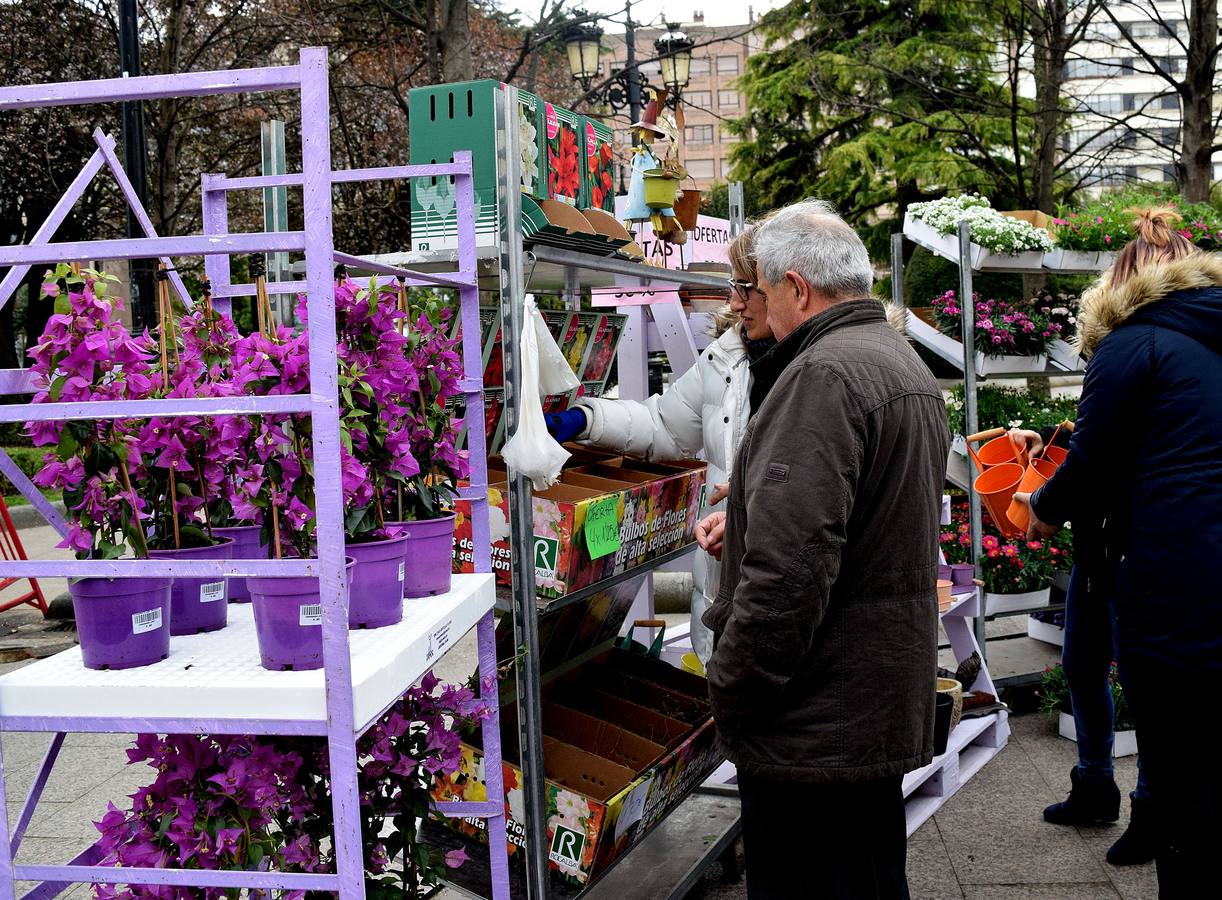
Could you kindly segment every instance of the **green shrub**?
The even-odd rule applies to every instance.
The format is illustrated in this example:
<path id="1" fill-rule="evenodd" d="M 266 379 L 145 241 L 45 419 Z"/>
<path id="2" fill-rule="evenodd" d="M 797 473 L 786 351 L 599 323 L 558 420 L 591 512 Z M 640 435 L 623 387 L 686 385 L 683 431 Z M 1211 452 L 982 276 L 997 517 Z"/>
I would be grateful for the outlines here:
<path id="1" fill-rule="evenodd" d="M 43 458 L 46 452 L 44 448 L 24 447 L 10 447 L 3 448 L 6 452 L 26 475 L 32 478 L 41 468 Z M 18 493 L 16 487 L 11 484 L 8 478 L 0 473 L 0 493 L 7 495 Z"/>
<path id="2" fill-rule="evenodd" d="M 959 291 L 959 271 L 955 264 L 934 254 L 923 247 L 916 247 L 905 269 L 904 291 L 905 305 L 909 307 L 929 307 L 933 299 L 951 290 Z M 1021 274 L 976 274 L 973 279 L 973 290 L 983 296 L 1017 299 L 1023 297 L 1023 283 Z"/>

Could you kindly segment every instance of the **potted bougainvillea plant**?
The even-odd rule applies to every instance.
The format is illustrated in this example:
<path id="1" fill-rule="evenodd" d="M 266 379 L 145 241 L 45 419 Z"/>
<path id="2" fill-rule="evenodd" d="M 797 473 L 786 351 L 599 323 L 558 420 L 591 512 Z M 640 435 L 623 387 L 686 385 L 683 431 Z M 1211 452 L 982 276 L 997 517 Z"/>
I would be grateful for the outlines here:
<path id="1" fill-rule="evenodd" d="M 147 333 L 132 336 L 118 316 L 121 300 L 108 294 L 114 277 L 62 264 L 48 272 L 41 291 L 55 306 L 39 341 L 29 352 L 36 388 L 34 403 L 146 399 L 154 392 L 153 342 Z M 133 469 L 142 462 L 138 425 L 128 420 L 64 420 L 57 418 L 30 422 L 27 428 L 34 445 L 49 448 L 34 481 L 39 487 L 61 490 L 68 516 L 67 536 L 59 546 L 72 550 L 79 559 L 115 559 L 128 554 L 147 559 L 150 550 L 144 529 L 150 510 L 133 485 Z M 118 578 L 86 577 L 69 581 L 85 666 L 98 669 L 135 667 L 164 659 L 169 653 L 170 579 L 164 577 Z"/>
<path id="2" fill-rule="evenodd" d="M 152 780 L 132 793 L 130 806 L 122 809 L 112 803 L 98 823 L 100 865 L 217 870 L 271 870 L 290 873 L 330 873 L 335 871 L 332 806 L 329 788 L 329 758 L 325 739 L 237 735 L 139 735 L 128 753 L 129 765 L 149 765 Z M 436 774 L 455 771 L 460 763 L 462 734 L 488 717 L 491 709 L 466 686 L 441 685 L 431 672 L 392 706 L 357 742 L 366 896 L 373 900 L 426 897 L 439 885 L 446 868 L 459 868 L 467 858 L 461 849 L 444 853 L 417 840 L 417 823 L 430 815 L 430 794 Z M 232 894 L 224 889 L 170 889 L 156 885 L 97 885 L 96 896 L 110 900 L 162 900 L 167 897 L 223 898 Z M 290 890 L 278 895 L 287 900 L 304 900 L 306 892 Z"/>

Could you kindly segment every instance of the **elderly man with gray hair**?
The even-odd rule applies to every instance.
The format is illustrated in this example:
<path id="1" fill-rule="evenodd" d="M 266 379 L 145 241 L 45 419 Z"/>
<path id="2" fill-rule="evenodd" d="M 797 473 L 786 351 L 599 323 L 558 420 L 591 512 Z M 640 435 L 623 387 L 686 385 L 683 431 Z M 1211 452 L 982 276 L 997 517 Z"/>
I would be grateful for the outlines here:
<path id="1" fill-rule="evenodd" d="M 731 476 L 728 510 L 705 519 L 697 531 L 702 547 L 722 557 L 720 594 L 703 618 L 718 641 L 708 667 L 709 689 L 721 744 L 738 769 L 750 900 L 785 898 L 907 898 L 903 775 L 932 759 L 937 631 L 936 573 L 940 509 L 949 439 L 943 398 L 930 372 L 900 335 L 888 325 L 881 302 L 871 298 L 872 266 L 861 239 L 825 202 L 805 201 L 780 210 L 758 228 L 755 240 L 757 286 L 766 296 L 769 324 L 780 343 L 752 366 L 760 404 L 742 440 Z"/>

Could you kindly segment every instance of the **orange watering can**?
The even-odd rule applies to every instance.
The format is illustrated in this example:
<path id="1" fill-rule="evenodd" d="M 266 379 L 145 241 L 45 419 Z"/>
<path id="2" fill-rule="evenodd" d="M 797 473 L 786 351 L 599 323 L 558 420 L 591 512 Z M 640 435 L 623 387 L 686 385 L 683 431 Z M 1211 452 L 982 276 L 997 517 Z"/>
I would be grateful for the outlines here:
<path id="1" fill-rule="evenodd" d="M 967 448 L 979 474 L 994 466 L 1010 463 L 1016 463 L 1021 466 L 1026 466 L 1025 453 L 1017 447 L 1009 437 L 1006 428 L 997 428 L 973 435 L 966 439 Z M 981 441 L 985 442 L 978 450 L 972 445 Z"/>
<path id="2" fill-rule="evenodd" d="M 1050 479 L 1067 455 L 1064 448 L 1052 446 L 1062 428 L 1072 432 L 1075 423 L 1067 420 L 1059 424 L 1040 455 L 1033 459 L 1026 469 L 1016 491 L 1029 494 L 1039 489 Z M 1025 535 L 1029 524 L 1029 507 L 1012 500 L 1007 509 L 1007 518 L 1017 530 L 1020 535 Z M 1054 457 L 1053 450 L 1058 451 Z"/>

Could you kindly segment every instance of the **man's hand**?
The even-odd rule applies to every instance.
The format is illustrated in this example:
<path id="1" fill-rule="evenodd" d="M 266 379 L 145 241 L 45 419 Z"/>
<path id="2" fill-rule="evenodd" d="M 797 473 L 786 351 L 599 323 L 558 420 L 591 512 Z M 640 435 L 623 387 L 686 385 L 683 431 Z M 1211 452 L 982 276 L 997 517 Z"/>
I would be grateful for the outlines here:
<path id="1" fill-rule="evenodd" d="M 726 517 L 726 512 L 714 512 L 700 522 L 696 529 L 696 538 L 700 547 L 716 559 L 720 560 L 723 546 Z"/>
<path id="2" fill-rule="evenodd" d="M 729 483 L 714 484 L 714 489 L 708 500 L 710 506 L 717 504 L 728 497 L 729 491 Z"/>
<path id="3" fill-rule="evenodd" d="M 1049 539 L 1061 530 L 1061 526 L 1050 525 L 1038 519 L 1030 504 L 1031 494 L 1019 492 L 1015 494 L 1013 499 L 1021 505 L 1027 508 L 1029 516 L 1029 522 L 1027 532 L 1027 540 Z"/>
<path id="4" fill-rule="evenodd" d="M 1011 441 L 1018 450 L 1025 452 L 1028 458 L 1032 458 L 1038 455 L 1043 448 L 1043 441 L 1040 435 L 1035 431 L 1013 428 L 1008 433 Z"/>

